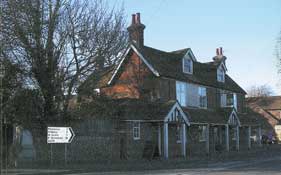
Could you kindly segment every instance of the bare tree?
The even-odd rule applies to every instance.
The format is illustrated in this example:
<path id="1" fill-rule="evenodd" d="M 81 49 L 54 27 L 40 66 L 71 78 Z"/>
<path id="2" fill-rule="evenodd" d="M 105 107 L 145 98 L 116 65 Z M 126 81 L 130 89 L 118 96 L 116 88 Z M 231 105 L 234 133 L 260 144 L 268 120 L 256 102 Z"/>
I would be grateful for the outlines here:
<path id="1" fill-rule="evenodd" d="M 273 92 L 270 86 L 266 85 L 262 85 L 260 86 L 251 86 L 247 91 L 247 96 L 250 97 L 263 97 L 270 96 L 274 93 Z"/>
<path id="2" fill-rule="evenodd" d="M 97 69 L 101 69 L 109 65 L 115 64 L 125 47 L 127 42 L 127 35 L 125 31 L 125 19 L 122 9 L 109 9 L 107 5 L 101 0 L 90 1 L 70 0 L 38 0 L 34 1 L 28 0 L 9 0 L 3 5 L 1 28 L 1 39 L 3 51 L 2 55 L 13 62 L 21 65 L 28 77 L 29 86 L 39 90 L 44 100 L 43 105 L 44 111 L 42 115 L 47 121 L 58 115 L 67 116 L 69 102 L 76 89 L 80 82 Z"/>
<path id="3" fill-rule="evenodd" d="M 278 74 L 281 74 L 281 32 L 280 30 L 279 37 L 277 39 L 275 48 L 277 60 L 277 66 Z"/>

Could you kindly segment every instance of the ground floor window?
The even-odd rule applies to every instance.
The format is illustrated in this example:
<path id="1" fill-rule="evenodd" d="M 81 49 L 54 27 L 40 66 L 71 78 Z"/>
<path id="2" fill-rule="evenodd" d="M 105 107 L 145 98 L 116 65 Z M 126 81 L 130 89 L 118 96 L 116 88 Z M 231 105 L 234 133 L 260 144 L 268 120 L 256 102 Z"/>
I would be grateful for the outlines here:
<path id="1" fill-rule="evenodd" d="M 199 126 L 199 141 L 201 142 L 206 141 L 206 131 L 207 127 L 205 126 Z"/>
<path id="2" fill-rule="evenodd" d="M 133 139 L 135 140 L 139 140 L 140 138 L 140 122 L 138 121 L 134 122 L 133 123 Z"/>

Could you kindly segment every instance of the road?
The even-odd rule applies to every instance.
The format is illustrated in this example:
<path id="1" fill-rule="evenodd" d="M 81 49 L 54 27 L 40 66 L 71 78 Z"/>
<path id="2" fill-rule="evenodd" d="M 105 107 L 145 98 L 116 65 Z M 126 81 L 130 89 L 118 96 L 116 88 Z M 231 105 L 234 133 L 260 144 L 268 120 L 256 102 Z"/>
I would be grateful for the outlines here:
<path id="1" fill-rule="evenodd" d="M 209 164 L 208 167 L 192 169 L 193 168 L 185 169 L 164 170 L 160 170 L 129 172 L 102 172 L 104 173 L 98 172 L 84 172 L 80 170 L 79 171 L 69 170 L 50 170 L 44 169 L 30 170 L 24 169 L 26 170 L 9 170 L 8 175 L 32 175 L 43 174 L 48 175 L 46 174 L 57 175 L 132 175 L 130 174 L 137 175 L 194 175 L 198 175 L 202 174 L 207 175 L 236 175 L 240 174 L 251 175 L 270 175 L 281 174 L 281 157 L 271 158 L 262 160 L 252 161 L 251 162 L 247 161 L 235 161 L 223 163 Z"/>

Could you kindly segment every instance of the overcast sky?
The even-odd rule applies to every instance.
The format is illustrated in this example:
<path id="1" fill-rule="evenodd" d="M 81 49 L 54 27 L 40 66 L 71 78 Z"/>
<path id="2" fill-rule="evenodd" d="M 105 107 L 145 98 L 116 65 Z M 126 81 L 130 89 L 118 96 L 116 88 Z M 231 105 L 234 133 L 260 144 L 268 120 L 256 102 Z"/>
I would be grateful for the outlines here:
<path id="1" fill-rule="evenodd" d="M 246 90 L 253 85 L 261 85 L 266 84 L 272 87 L 276 95 L 281 95 L 281 83 L 277 83 L 281 82 L 281 78 L 279 79 L 277 73 L 275 52 L 274 48 L 276 43 L 276 39 L 281 30 L 281 0 L 185 0 L 110 0 L 109 3 L 119 5 L 123 3 L 129 24 L 131 20 L 131 14 L 140 12 L 142 23 L 146 25 L 144 37 L 145 45 L 166 51 L 170 51 L 188 47 L 192 49 L 198 61 L 203 62 L 211 61 L 217 47 L 223 47 L 225 56 L 227 56 L 227 60 L 228 74 Z"/>

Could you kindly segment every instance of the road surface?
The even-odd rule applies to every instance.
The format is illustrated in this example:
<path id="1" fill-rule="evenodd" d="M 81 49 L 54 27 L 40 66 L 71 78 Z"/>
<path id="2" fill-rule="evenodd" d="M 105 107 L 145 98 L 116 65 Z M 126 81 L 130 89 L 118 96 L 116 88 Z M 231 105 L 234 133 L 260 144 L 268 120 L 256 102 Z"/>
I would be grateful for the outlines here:
<path id="1" fill-rule="evenodd" d="M 261 160 L 251 161 L 252 162 L 246 161 L 235 161 L 223 163 L 219 163 L 209 164 L 208 167 L 202 168 L 197 168 L 166 170 L 137 171 L 135 172 L 92 172 L 80 170 L 57 170 L 39 169 L 31 170 L 33 169 L 27 170 L 29 169 L 21 170 L 22 169 L 14 170 L 9 170 L 7 175 L 32 175 L 43 174 L 48 175 L 46 174 L 57 175 L 133 175 L 175 175 L 198 175 L 202 174 L 207 175 L 239 175 L 243 174 L 248 175 L 270 175 L 281 174 L 281 157 L 276 157 L 274 158 L 269 158 Z M 4 174 L 6 173 L 1 173 Z"/>

